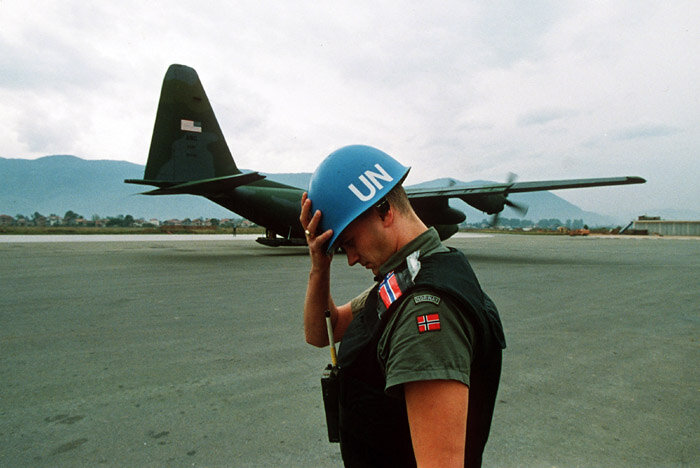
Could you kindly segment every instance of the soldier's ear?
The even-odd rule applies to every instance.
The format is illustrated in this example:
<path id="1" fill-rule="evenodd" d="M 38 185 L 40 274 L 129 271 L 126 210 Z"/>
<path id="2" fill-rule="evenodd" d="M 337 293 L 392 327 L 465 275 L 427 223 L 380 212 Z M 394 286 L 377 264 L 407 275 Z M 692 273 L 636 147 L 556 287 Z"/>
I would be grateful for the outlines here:
<path id="1" fill-rule="evenodd" d="M 392 225 L 394 221 L 395 210 L 387 204 L 388 209 L 380 215 L 380 218 L 384 227 L 388 227 Z"/>

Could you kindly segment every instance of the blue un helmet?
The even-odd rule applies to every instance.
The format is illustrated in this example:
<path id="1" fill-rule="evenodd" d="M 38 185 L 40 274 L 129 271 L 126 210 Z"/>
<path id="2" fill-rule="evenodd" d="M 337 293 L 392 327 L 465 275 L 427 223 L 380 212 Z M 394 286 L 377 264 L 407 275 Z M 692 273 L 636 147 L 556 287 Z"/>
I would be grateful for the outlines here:
<path id="1" fill-rule="evenodd" d="M 339 149 L 330 154 L 319 166 L 312 176 L 309 185 L 308 196 L 312 203 L 312 211 L 321 210 L 322 215 L 319 228 L 320 233 L 332 228 L 333 234 L 328 244 L 327 253 L 331 252 L 337 239 L 345 228 L 354 220 L 377 203 L 392 189 L 404 180 L 410 169 L 404 166 L 387 154 L 373 147 L 361 145 L 351 145 Z"/>

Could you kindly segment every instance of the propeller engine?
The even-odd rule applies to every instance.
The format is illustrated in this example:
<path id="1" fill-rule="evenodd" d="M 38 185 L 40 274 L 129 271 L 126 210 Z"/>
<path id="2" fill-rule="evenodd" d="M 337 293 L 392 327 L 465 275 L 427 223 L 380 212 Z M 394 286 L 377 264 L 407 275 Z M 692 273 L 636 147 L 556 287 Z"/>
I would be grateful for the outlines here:
<path id="1" fill-rule="evenodd" d="M 470 196 L 460 197 L 470 205 L 492 216 L 490 224 L 492 226 L 498 225 L 499 217 L 505 206 L 509 206 L 523 216 L 527 213 L 528 209 L 526 205 L 516 203 L 508 200 L 508 190 L 516 180 L 516 175 L 510 172 L 506 183 L 507 187 L 503 190 L 496 193 L 487 195 Z"/>
<path id="2" fill-rule="evenodd" d="M 517 180 L 517 175 L 513 173 L 508 174 L 507 182 L 508 188 L 503 192 L 502 197 L 504 206 L 501 206 L 501 209 L 494 213 L 490 223 L 491 226 L 494 227 L 498 225 L 500 214 L 505 206 L 509 206 L 516 211 L 522 216 L 523 216 L 527 213 L 528 209 L 526 205 L 513 202 L 507 199 L 508 193 L 508 189 Z"/>

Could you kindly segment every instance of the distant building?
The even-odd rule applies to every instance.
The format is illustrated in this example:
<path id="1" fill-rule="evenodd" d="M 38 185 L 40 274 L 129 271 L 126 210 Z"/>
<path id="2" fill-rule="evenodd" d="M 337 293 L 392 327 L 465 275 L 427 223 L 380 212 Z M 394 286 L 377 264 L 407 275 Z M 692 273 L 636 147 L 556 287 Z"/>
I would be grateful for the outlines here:
<path id="1" fill-rule="evenodd" d="M 15 220 L 12 216 L 6 215 L 0 215 L 0 226 L 10 226 L 14 225 L 15 221 Z"/>
<path id="2" fill-rule="evenodd" d="M 700 236 L 700 221 L 685 221 L 661 220 L 660 217 L 641 216 L 633 222 L 633 229 L 636 233 L 645 231 L 649 234 L 667 236 Z"/>

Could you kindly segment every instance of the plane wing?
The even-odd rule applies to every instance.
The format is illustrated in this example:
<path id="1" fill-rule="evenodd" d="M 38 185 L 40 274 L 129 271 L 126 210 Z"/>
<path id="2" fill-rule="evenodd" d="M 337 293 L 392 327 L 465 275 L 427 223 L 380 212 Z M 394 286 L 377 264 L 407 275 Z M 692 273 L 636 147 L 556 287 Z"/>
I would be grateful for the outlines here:
<path id="1" fill-rule="evenodd" d="M 611 177 L 607 178 L 574 179 L 545 181 L 495 183 L 476 186 L 463 184 L 437 188 L 429 188 L 405 187 L 408 196 L 419 215 L 424 214 L 432 224 L 448 224 L 459 223 L 464 220 L 464 214 L 448 207 L 449 198 L 458 198 L 475 208 L 490 215 L 496 215 L 493 222 L 495 225 L 499 213 L 503 210 L 505 206 L 509 206 L 524 215 L 527 211 L 527 207 L 513 202 L 506 198 L 512 193 L 553 190 L 615 185 L 637 184 L 647 182 L 642 177 Z M 443 223 L 437 219 L 436 213 L 449 213 L 449 223 Z"/>
<path id="2" fill-rule="evenodd" d="M 502 184 L 492 184 L 477 186 L 456 186 L 436 188 L 417 188 L 405 187 L 409 198 L 458 197 L 467 197 L 477 195 L 491 195 L 511 193 L 580 188 L 602 186 L 638 184 L 647 182 L 644 178 L 633 176 L 622 177 L 575 179 L 508 183 Z"/>

